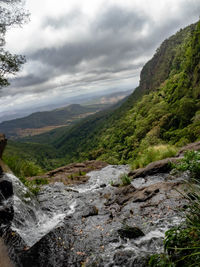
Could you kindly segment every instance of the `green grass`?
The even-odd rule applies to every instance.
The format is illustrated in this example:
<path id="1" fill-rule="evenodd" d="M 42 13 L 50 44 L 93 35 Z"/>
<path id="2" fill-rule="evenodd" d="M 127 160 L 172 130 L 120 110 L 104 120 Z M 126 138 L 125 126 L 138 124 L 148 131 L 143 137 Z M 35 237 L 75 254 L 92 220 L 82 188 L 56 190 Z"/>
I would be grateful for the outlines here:
<path id="1" fill-rule="evenodd" d="M 131 184 L 131 180 L 129 176 L 126 174 L 122 174 L 120 177 L 121 182 L 121 186 L 125 186 Z"/>
<path id="2" fill-rule="evenodd" d="M 137 157 L 133 162 L 131 165 L 132 169 L 135 169 L 144 167 L 150 163 L 154 161 L 161 160 L 170 157 L 174 157 L 178 151 L 177 148 L 171 145 L 155 145 L 157 146 L 153 146 L 146 149 L 142 152 L 139 153 Z"/>

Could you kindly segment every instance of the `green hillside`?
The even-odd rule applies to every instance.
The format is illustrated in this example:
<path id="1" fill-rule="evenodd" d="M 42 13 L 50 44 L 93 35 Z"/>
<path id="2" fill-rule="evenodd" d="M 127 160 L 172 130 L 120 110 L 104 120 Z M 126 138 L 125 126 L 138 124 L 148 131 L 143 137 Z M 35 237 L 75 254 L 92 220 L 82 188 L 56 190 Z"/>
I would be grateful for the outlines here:
<path id="1" fill-rule="evenodd" d="M 141 73 L 140 85 L 129 98 L 118 107 L 97 113 L 81 121 L 74 126 L 63 130 L 59 135 L 55 134 L 51 140 L 51 145 L 55 150 L 57 154 L 55 154 L 57 162 L 61 159 L 60 163 L 66 162 L 79 161 L 86 159 L 101 159 L 113 164 L 124 163 L 131 163 L 135 167 L 143 160 L 143 165 L 154 159 L 154 151 L 163 150 L 163 154 L 159 157 L 164 157 L 172 154 L 176 152 L 176 147 L 181 146 L 194 141 L 200 138 L 200 28 L 200 21 L 182 30 L 163 42 L 152 59 L 145 65 Z"/>

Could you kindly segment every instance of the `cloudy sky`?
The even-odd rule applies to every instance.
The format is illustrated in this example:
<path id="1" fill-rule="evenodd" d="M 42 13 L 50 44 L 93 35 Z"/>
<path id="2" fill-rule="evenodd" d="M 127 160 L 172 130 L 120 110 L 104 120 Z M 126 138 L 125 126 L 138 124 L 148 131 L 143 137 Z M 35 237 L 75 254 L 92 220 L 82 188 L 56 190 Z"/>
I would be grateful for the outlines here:
<path id="1" fill-rule="evenodd" d="M 6 114 L 11 113 L 19 109 L 42 106 L 63 101 L 72 96 L 105 90 L 109 91 L 133 89 L 138 85 L 140 71 L 145 62 L 152 57 L 156 49 L 163 40 L 180 29 L 198 20 L 200 13 L 200 1 L 195 0 L 80 0 L 26 0 L 26 7 L 31 14 L 31 21 L 22 27 L 9 30 L 6 37 L 7 42 L 6 47 L 10 52 L 26 55 L 27 61 L 20 73 L 11 80 L 11 86 L 0 91 L 0 117 Z"/>

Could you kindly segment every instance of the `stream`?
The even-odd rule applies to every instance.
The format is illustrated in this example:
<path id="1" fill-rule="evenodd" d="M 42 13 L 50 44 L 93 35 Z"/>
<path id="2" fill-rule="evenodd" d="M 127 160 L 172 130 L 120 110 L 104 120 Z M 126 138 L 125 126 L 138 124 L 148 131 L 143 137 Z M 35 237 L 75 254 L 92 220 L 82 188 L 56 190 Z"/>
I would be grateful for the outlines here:
<path id="1" fill-rule="evenodd" d="M 180 207 L 185 203 L 175 187 L 182 183 L 182 177 L 174 177 L 168 174 L 159 174 L 142 178 L 137 178 L 132 181 L 131 185 L 117 188 L 111 186 L 111 183 L 116 183 L 120 181 L 119 176 L 129 172 L 129 167 L 124 165 L 119 166 L 109 165 L 101 170 L 88 173 L 89 179 L 85 184 L 69 186 L 59 183 L 44 185 L 36 197 L 20 182 L 18 178 L 11 174 L 5 174 L 6 178 L 12 182 L 14 191 L 14 218 L 12 222 L 11 229 L 18 234 L 29 249 L 23 257 L 24 257 L 20 266 L 26 266 L 28 259 L 33 262 L 30 266 L 82 266 L 83 262 L 87 266 L 145 266 L 145 260 L 148 255 L 163 251 L 163 240 L 165 231 L 181 222 L 181 215 L 179 211 Z M 126 225 L 139 228 L 144 234 L 136 238 L 122 237 L 118 232 Z M 38 259 L 35 259 L 36 251 Z M 59 242 L 59 250 L 57 247 Z"/>

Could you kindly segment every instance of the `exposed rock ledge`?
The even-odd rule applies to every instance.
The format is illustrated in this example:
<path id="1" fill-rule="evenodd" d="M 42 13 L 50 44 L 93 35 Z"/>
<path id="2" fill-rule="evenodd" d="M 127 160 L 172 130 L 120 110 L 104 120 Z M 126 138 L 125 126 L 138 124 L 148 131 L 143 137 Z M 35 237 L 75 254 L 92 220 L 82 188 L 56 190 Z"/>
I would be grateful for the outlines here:
<path id="1" fill-rule="evenodd" d="M 170 171 L 170 164 L 172 163 L 176 163 L 183 157 L 184 153 L 185 152 L 189 150 L 196 150 L 194 151 L 200 150 L 200 141 L 197 142 L 193 143 L 192 143 L 185 146 L 180 149 L 176 156 L 177 157 L 168 158 L 150 163 L 146 167 L 137 169 L 129 172 L 129 174 L 128 174 L 131 178 L 144 177 L 148 175 L 152 175 L 158 173 L 164 173 Z"/>
<path id="2" fill-rule="evenodd" d="M 37 176 L 28 178 L 30 180 L 34 180 L 40 178 L 46 179 L 50 182 L 48 183 L 62 182 L 66 185 L 82 184 L 83 183 L 87 182 L 89 178 L 87 175 L 87 173 L 95 170 L 99 170 L 107 166 L 108 164 L 104 162 L 100 161 L 90 160 L 92 161 L 86 161 L 82 163 L 72 163 L 67 165 L 48 172 L 45 174 L 41 176 Z"/>

